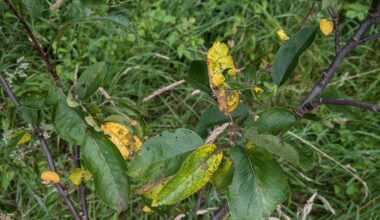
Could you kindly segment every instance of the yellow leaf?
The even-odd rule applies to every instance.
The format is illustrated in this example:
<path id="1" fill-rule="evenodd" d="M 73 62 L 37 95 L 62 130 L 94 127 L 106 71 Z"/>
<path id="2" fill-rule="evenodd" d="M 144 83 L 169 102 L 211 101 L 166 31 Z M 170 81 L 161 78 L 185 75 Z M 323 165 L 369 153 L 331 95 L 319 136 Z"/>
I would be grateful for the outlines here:
<path id="1" fill-rule="evenodd" d="M 109 135 L 110 139 L 119 150 L 122 155 L 124 159 L 129 160 L 133 158 L 134 154 L 140 150 L 142 143 L 140 139 L 136 136 L 133 133 L 129 128 L 121 124 L 113 122 L 106 122 L 101 125 L 101 129 L 105 134 Z"/>
<path id="2" fill-rule="evenodd" d="M 218 87 L 222 85 L 224 82 L 224 78 L 223 74 L 224 70 L 228 70 L 227 73 L 231 75 L 236 75 L 237 71 L 235 67 L 234 62 L 232 57 L 228 55 L 229 48 L 226 44 L 219 42 L 215 42 L 212 47 L 208 50 L 207 58 L 209 74 L 209 78 L 211 79 L 211 84 L 210 86 L 214 87 Z"/>
<path id="3" fill-rule="evenodd" d="M 325 35 L 329 35 L 333 30 L 334 29 L 334 25 L 333 22 L 331 22 L 326 19 L 321 19 L 320 22 L 320 28 L 321 32 Z"/>
<path id="4" fill-rule="evenodd" d="M 223 75 L 219 74 L 215 75 L 212 77 L 212 83 L 217 87 L 218 87 L 224 83 L 225 79 L 225 77 Z"/>
<path id="5" fill-rule="evenodd" d="M 263 93 L 264 90 L 260 87 L 259 86 L 255 86 L 254 85 L 253 90 L 256 94 L 259 94 Z"/>
<path id="6" fill-rule="evenodd" d="M 238 105 L 239 101 L 239 92 L 237 91 L 233 91 L 232 93 L 227 96 L 227 112 L 229 113 L 235 110 Z"/>
<path id="7" fill-rule="evenodd" d="M 277 33 L 277 34 L 281 40 L 287 40 L 290 38 L 288 36 L 282 28 L 278 30 Z"/>
<path id="8" fill-rule="evenodd" d="M 21 135 L 22 135 L 20 139 L 17 143 L 18 144 L 22 144 L 27 142 L 31 139 L 31 135 L 28 131 L 24 130 L 19 130 L 21 131 L 18 131 L 13 134 L 12 134 L 11 138 L 15 138 L 20 136 Z"/>
<path id="9" fill-rule="evenodd" d="M 223 43 L 219 42 L 215 42 L 212 47 L 208 50 L 207 58 L 212 60 L 215 61 L 216 61 L 223 57 L 228 55 L 229 49 L 227 45 Z"/>
<path id="10" fill-rule="evenodd" d="M 40 177 L 43 181 L 45 181 L 53 183 L 58 183 L 60 182 L 60 178 L 58 174 L 56 172 L 52 171 L 46 171 L 42 173 Z"/>
<path id="11" fill-rule="evenodd" d="M 71 173 L 69 177 L 70 181 L 74 183 L 72 184 L 79 185 L 80 185 L 83 180 L 88 180 L 92 177 L 91 173 L 87 170 L 83 168 L 75 168 Z"/>
<path id="12" fill-rule="evenodd" d="M 142 210 L 142 211 L 148 213 L 153 211 L 148 207 L 148 206 L 144 206 Z"/>

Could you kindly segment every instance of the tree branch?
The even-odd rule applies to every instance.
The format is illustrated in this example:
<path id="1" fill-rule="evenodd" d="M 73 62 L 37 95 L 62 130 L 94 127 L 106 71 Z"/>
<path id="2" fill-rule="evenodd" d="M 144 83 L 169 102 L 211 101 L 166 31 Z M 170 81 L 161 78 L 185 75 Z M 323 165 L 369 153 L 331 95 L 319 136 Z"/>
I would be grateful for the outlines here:
<path id="1" fill-rule="evenodd" d="M 375 33 L 377 34 L 370 35 L 362 38 L 359 42 L 360 43 L 364 43 L 370 40 L 380 38 L 380 33 Z"/>
<path id="2" fill-rule="evenodd" d="M 351 106 L 365 109 L 377 112 L 380 112 L 380 106 L 374 105 L 376 104 L 367 103 L 355 100 L 347 99 L 324 99 L 320 98 L 322 99 L 315 99 L 312 101 L 303 105 L 295 110 L 295 114 L 299 117 L 303 117 L 304 114 L 308 112 L 312 111 L 317 108 L 321 105 L 340 105 Z"/>
<path id="3" fill-rule="evenodd" d="M 364 34 L 369 27 L 374 24 L 380 21 L 380 0 L 373 0 L 371 8 L 370 8 L 367 16 L 358 28 L 350 40 L 346 44 L 343 48 L 340 49 L 333 60 L 328 67 L 323 73 L 321 79 L 317 82 L 309 93 L 304 99 L 302 103 L 295 109 L 295 112 L 302 112 L 302 108 L 303 108 L 305 104 L 312 102 L 315 98 L 326 86 L 328 84 L 334 73 L 338 68 L 347 54 L 354 50 L 360 42 Z"/>
<path id="4" fill-rule="evenodd" d="M 85 220 L 89 220 L 86 196 L 86 188 L 84 183 L 83 180 L 79 186 L 79 193 L 82 210 L 82 219 Z M 76 167 L 79 168 L 81 167 L 80 160 L 80 149 L 79 145 L 74 145 L 74 162 Z"/>
<path id="5" fill-rule="evenodd" d="M 41 56 L 45 62 L 50 73 L 54 79 L 58 86 L 59 84 L 60 86 L 60 79 L 58 75 L 57 74 L 55 65 L 51 63 L 48 53 L 44 51 L 44 50 L 39 43 L 36 37 L 26 22 L 24 18 L 21 13 L 17 10 L 10 0 L 4 0 L 5 3 L 13 13 L 18 19 L 24 27 L 30 39 L 33 46 Z"/>
<path id="6" fill-rule="evenodd" d="M 56 172 L 56 168 L 49 149 L 45 139 L 40 128 L 37 124 L 32 123 L 31 125 L 33 129 L 35 134 L 38 138 L 44 152 L 50 170 Z M 63 198 L 73 217 L 77 220 L 81 220 L 80 216 L 79 215 L 64 186 L 60 183 L 56 183 L 54 184 L 59 193 Z M 19 103 L 17 99 L 5 78 L 0 73 L 0 81 L 2 85 L 4 90 L 8 97 L 19 111 L 22 107 L 20 103 Z"/>

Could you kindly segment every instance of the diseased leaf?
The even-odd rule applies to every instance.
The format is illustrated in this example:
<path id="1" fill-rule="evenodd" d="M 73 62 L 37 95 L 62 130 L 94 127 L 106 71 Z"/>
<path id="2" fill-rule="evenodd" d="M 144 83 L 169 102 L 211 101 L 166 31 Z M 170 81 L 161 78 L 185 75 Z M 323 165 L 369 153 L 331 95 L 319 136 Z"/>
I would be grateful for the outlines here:
<path id="1" fill-rule="evenodd" d="M 153 199 L 157 199 L 158 194 L 166 183 L 174 176 L 169 176 L 171 177 L 167 177 L 157 180 L 153 181 L 142 186 L 135 190 L 135 194 L 139 195 L 143 195 L 153 200 Z"/>
<path id="2" fill-rule="evenodd" d="M 290 39 L 285 41 L 281 46 L 277 53 L 273 64 L 272 69 L 271 75 L 274 82 L 279 86 L 283 84 L 286 80 L 292 76 L 294 70 L 298 63 L 298 60 L 301 54 L 311 45 L 315 38 L 317 28 L 311 27 L 302 29 L 295 34 Z"/>
<path id="3" fill-rule="evenodd" d="M 276 32 L 280 39 L 284 41 L 289 39 L 288 35 L 287 35 L 283 29 L 282 28 L 280 29 Z"/>
<path id="4" fill-rule="evenodd" d="M 13 139 L 17 139 L 16 145 L 17 144 L 22 144 L 28 142 L 31 138 L 31 134 L 26 130 L 20 130 L 12 134 L 11 138 Z"/>
<path id="5" fill-rule="evenodd" d="M 280 133 L 285 132 L 291 128 L 296 122 L 296 118 L 293 112 L 283 108 L 271 108 L 264 110 L 260 115 L 259 119 L 257 121 L 258 131 L 261 133 L 271 134 L 276 135 Z"/>
<path id="6" fill-rule="evenodd" d="M 333 30 L 334 29 L 334 25 L 333 22 L 331 22 L 326 19 L 321 19 L 320 22 L 320 28 L 321 32 L 325 35 L 329 35 Z"/>
<path id="7" fill-rule="evenodd" d="M 56 132 L 65 140 L 77 144 L 81 145 L 81 153 L 87 169 L 91 172 L 94 178 L 94 182 L 96 191 L 101 200 L 109 206 L 117 210 L 124 210 L 127 206 L 129 191 L 129 179 L 126 172 L 127 168 L 124 160 L 117 148 L 105 135 L 94 131 L 90 128 L 88 128 L 86 123 L 76 110 L 68 106 L 65 96 L 59 92 L 55 109 L 53 120 Z"/>
<path id="8" fill-rule="evenodd" d="M 70 173 L 69 178 L 72 183 L 76 185 L 80 185 L 84 179 L 85 180 L 87 181 L 92 178 L 92 174 L 87 170 L 84 168 L 76 168 Z"/>
<path id="9" fill-rule="evenodd" d="M 223 113 L 219 111 L 217 107 L 211 107 L 206 110 L 202 115 L 197 124 L 196 128 L 196 132 L 203 137 L 207 136 L 207 129 L 219 124 L 221 124 L 230 121 L 229 116 L 224 115 Z M 239 118 L 239 117 L 243 116 L 248 115 L 248 110 L 246 106 L 242 103 L 240 103 L 237 107 L 230 115 L 233 119 Z"/>
<path id="10" fill-rule="evenodd" d="M 299 157 L 298 153 L 295 148 L 288 144 L 284 142 L 282 144 L 278 137 L 271 135 L 258 134 L 257 130 L 254 128 L 250 128 L 252 129 L 248 129 L 245 133 L 245 137 L 252 142 L 255 146 L 263 148 L 270 152 L 279 156 L 283 158 L 289 162 L 297 166 L 299 165 Z"/>
<path id="11" fill-rule="evenodd" d="M 158 179 L 169 176 L 177 172 L 185 158 L 186 158 L 188 154 L 199 146 L 203 144 L 203 140 L 198 135 L 192 131 L 181 127 L 173 132 L 165 131 L 161 134 L 145 141 L 142 146 L 140 154 L 135 156 L 128 166 L 128 173 L 130 176 L 145 182 Z"/>
<path id="12" fill-rule="evenodd" d="M 75 89 L 76 93 L 80 99 L 84 99 L 89 97 L 90 96 L 103 84 L 103 80 L 107 73 L 107 69 L 105 64 L 104 62 L 100 62 L 90 66 L 83 72 L 79 78 Z"/>
<path id="13" fill-rule="evenodd" d="M 93 131 L 87 131 L 85 138 L 84 143 L 81 147 L 81 154 L 85 162 L 86 167 L 91 173 L 93 175 L 96 192 L 103 202 L 112 208 L 119 210 L 126 210 L 129 193 L 129 179 L 127 175 L 127 168 L 124 159 L 118 150 L 106 136 L 100 133 Z"/>
<path id="14" fill-rule="evenodd" d="M 52 171 L 46 171 L 42 173 L 40 177 L 42 181 L 44 181 L 52 183 L 58 183 L 60 182 L 60 178 L 58 174 L 56 172 Z"/>
<path id="15" fill-rule="evenodd" d="M 124 158 L 124 159 L 128 159 L 130 160 L 134 157 L 135 153 L 139 152 L 142 144 L 141 140 L 135 135 L 132 132 L 129 128 L 121 124 L 113 122 L 106 122 L 101 125 L 101 130 L 106 134 L 110 136 L 110 139 L 113 144 L 117 147 Z"/>
<path id="16" fill-rule="evenodd" d="M 267 219 L 279 203 L 283 202 L 288 195 L 289 191 L 287 182 L 283 172 L 279 164 L 271 156 L 268 152 L 260 148 L 253 148 L 248 149 L 239 147 L 235 147 L 230 150 L 233 162 L 236 166 L 235 175 L 227 193 L 227 199 L 232 218 L 235 220 L 262 220 Z"/>
<path id="17" fill-rule="evenodd" d="M 216 152 L 217 148 L 214 144 L 207 144 L 200 147 L 191 154 L 184 162 L 181 168 L 163 187 L 159 192 L 156 198 L 152 201 L 152 206 L 165 205 L 170 205 L 180 201 L 186 198 L 200 189 L 210 180 L 211 176 L 217 169 L 221 161 L 223 156 L 223 152 Z"/>

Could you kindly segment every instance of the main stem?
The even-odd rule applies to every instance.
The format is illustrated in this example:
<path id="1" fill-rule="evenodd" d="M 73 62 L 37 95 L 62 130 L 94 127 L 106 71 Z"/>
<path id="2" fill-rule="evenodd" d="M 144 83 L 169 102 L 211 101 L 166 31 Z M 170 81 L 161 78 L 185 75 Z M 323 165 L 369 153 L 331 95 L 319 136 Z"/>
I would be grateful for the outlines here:
<path id="1" fill-rule="evenodd" d="M 37 124 L 33 123 L 31 123 L 31 125 L 33 129 L 35 134 L 38 138 L 44 152 L 50 170 L 56 172 L 56 168 L 46 141 L 42 133 L 40 128 Z M 57 189 L 57 190 L 64 199 L 64 200 L 72 215 L 76 220 L 81 220 L 81 218 L 78 213 L 73 203 L 69 197 L 67 191 L 61 183 L 56 183 L 54 184 Z M 0 73 L 0 81 L 4 89 L 4 90 L 9 98 L 19 111 L 22 107 L 18 101 L 11 88 L 5 78 Z"/>

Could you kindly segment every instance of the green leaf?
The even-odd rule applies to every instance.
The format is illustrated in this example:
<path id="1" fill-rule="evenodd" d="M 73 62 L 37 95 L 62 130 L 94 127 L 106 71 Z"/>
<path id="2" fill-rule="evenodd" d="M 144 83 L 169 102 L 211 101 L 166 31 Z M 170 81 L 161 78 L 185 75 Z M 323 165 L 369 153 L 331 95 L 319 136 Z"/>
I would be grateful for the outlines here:
<path id="1" fill-rule="evenodd" d="M 327 105 L 327 106 L 331 111 L 343 113 L 345 118 L 352 120 L 361 120 L 361 115 L 359 110 L 358 112 L 358 108 L 347 106 L 331 105 Z M 334 99 L 353 99 L 349 96 L 348 96 L 342 92 L 335 89 L 331 87 L 329 87 L 324 90 L 320 95 L 321 98 Z"/>
<path id="2" fill-rule="evenodd" d="M 188 154 L 199 146 L 203 144 L 203 140 L 197 134 L 190 130 L 181 127 L 173 132 L 165 131 L 161 134 L 145 141 L 142 146 L 140 154 L 134 157 L 134 159 L 128 164 L 128 174 L 132 177 L 145 182 L 169 176 L 177 172 L 185 158 L 186 158 Z"/>
<path id="3" fill-rule="evenodd" d="M 271 156 L 268 152 L 260 148 L 247 149 L 239 147 L 233 147 L 230 151 L 234 164 L 236 165 L 236 169 L 232 184 L 229 187 L 227 194 L 228 203 L 231 213 L 232 219 L 239 220 L 262 220 L 267 219 L 279 203 L 283 202 L 289 194 L 289 190 L 287 182 L 283 172 L 279 164 Z"/>
<path id="4" fill-rule="evenodd" d="M 86 123 L 78 113 L 75 109 L 68 106 L 65 95 L 59 92 L 59 97 L 58 102 L 55 107 L 53 115 L 53 122 L 56 132 L 65 140 L 73 143 L 80 144 L 82 143 L 86 133 L 87 125 Z"/>
<path id="5" fill-rule="evenodd" d="M 203 137 L 207 136 L 207 129 L 219 124 L 221 124 L 229 121 L 231 119 L 227 116 L 223 114 L 225 113 L 220 112 L 217 106 L 213 106 L 213 107 L 207 109 L 202 115 L 197 124 L 196 128 L 196 132 Z M 239 118 L 239 117 L 248 115 L 248 110 L 246 106 L 242 103 L 240 103 L 234 111 L 230 113 L 230 116 L 234 119 Z"/>
<path id="6" fill-rule="evenodd" d="M 224 165 L 219 167 L 212 176 L 211 181 L 214 186 L 219 190 L 224 190 L 225 188 L 231 184 L 235 168 L 232 166 L 232 162 L 230 159 L 226 159 Z"/>
<path id="7" fill-rule="evenodd" d="M 129 178 L 127 175 L 127 169 L 126 164 L 122 156 L 118 150 L 106 136 L 100 133 L 93 131 L 88 131 L 86 135 L 84 143 L 81 147 L 81 153 L 87 169 L 90 171 L 94 178 L 94 182 L 96 191 L 101 200 L 109 206 L 117 210 L 124 210 L 127 208 L 127 204 L 129 193 Z"/>
<path id="8" fill-rule="evenodd" d="M 106 74 L 107 74 L 107 70 L 106 66 L 104 62 L 100 62 L 95 64 L 94 64 L 86 69 L 81 75 L 78 80 L 75 91 L 79 98 L 83 99 L 87 98 L 95 92 L 103 84 L 103 80 Z"/>
<path id="9" fill-rule="evenodd" d="M 208 71 L 207 62 L 203 60 L 194 60 L 196 61 L 192 61 L 190 65 L 190 69 L 188 75 L 186 79 L 194 88 L 199 89 L 203 91 L 209 95 L 212 96 L 212 92 L 209 85 Z"/>
<path id="10" fill-rule="evenodd" d="M 292 76 L 294 70 L 298 63 L 298 60 L 301 54 L 311 45 L 315 38 L 316 34 L 317 28 L 313 27 L 309 27 L 303 29 L 299 31 L 293 36 L 282 44 L 276 55 L 272 68 L 271 76 L 274 82 L 279 86 L 283 84 L 288 78 Z"/>
<path id="11" fill-rule="evenodd" d="M 266 149 L 266 150 L 283 158 L 289 162 L 293 164 L 298 166 L 299 164 L 299 157 L 298 153 L 295 148 L 285 142 L 281 143 L 281 141 L 278 137 L 271 135 L 266 135 L 258 134 L 257 130 L 255 128 L 251 128 L 245 132 L 245 137 L 250 140 L 253 144 L 259 147 Z"/>
<path id="12" fill-rule="evenodd" d="M 264 110 L 260 115 L 259 119 L 257 121 L 258 130 L 260 133 L 264 133 L 276 135 L 280 133 L 288 131 L 295 123 L 296 122 L 296 118 L 293 112 L 283 108 L 271 108 Z"/>
<path id="13" fill-rule="evenodd" d="M 223 152 L 216 152 L 217 148 L 214 144 L 207 144 L 200 147 L 191 154 L 184 162 L 181 168 L 163 187 L 158 194 L 156 198 L 152 201 L 152 206 L 165 205 L 170 205 L 180 201 L 186 198 L 196 192 L 200 189 L 210 180 L 211 176 L 217 169 L 221 161 L 223 156 Z"/>
<path id="14" fill-rule="evenodd" d="M 66 101 L 66 96 L 60 92 L 57 92 L 54 96 L 58 96 L 58 102 L 55 107 L 55 111 L 53 115 L 53 121 L 56 131 L 64 140 L 81 145 L 82 156 L 87 168 L 92 174 L 94 177 L 94 182 L 96 191 L 102 201 L 111 207 L 118 210 L 126 210 L 129 191 L 129 179 L 127 175 L 127 168 L 124 160 L 118 149 L 105 135 L 98 133 L 87 127 L 86 122 L 80 114 L 79 110 L 69 107 Z"/>

